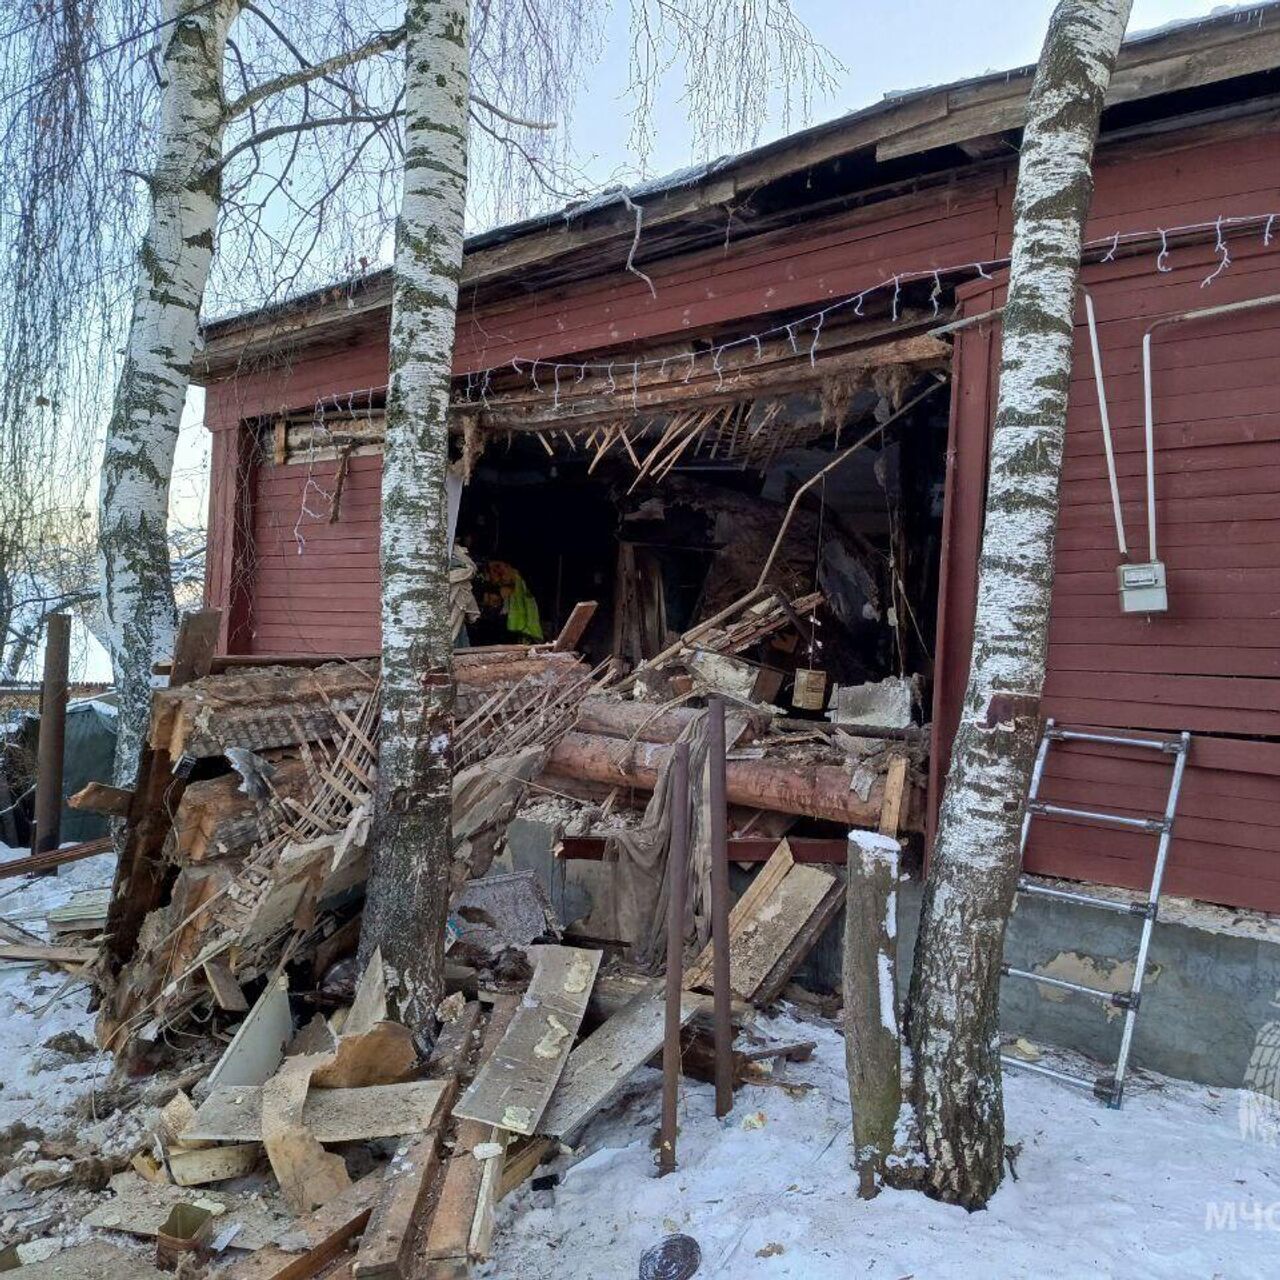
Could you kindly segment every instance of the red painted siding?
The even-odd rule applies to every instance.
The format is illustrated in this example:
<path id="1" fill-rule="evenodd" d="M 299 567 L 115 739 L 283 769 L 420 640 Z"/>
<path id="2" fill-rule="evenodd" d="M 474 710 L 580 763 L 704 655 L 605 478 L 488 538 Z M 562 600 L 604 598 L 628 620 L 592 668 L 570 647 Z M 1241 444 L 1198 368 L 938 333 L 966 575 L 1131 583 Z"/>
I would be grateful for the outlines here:
<path id="1" fill-rule="evenodd" d="M 1115 581 L 1116 545 L 1087 336 L 1081 312 L 1075 349 L 1044 711 L 1068 724 L 1195 735 L 1168 875 L 1168 891 L 1235 905 L 1280 912 L 1280 742 L 1243 741 L 1244 737 L 1280 738 L 1280 307 L 1173 328 L 1158 335 L 1154 344 L 1158 544 L 1169 573 L 1170 612 L 1149 619 L 1121 615 Z M 1280 257 L 1255 238 L 1232 242 L 1233 266 L 1206 288 L 1201 285 L 1218 261 L 1210 235 L 1207 242 L 1172 252 L 1162 273 L 1150 255 L 1087 268 L 1084 280 L 1097 308 L 1126 531 L 1134 558 L 1146 557 L 1145 469 L 1141 364 L 1141 336 L 1154 319 L 1173 312 L 1280 293 Z M 1273 133 L 1240 142 L 1100 166 L 1090 236 L 1280 208 L 1280 139 Z M 1051 751 L 1044 794 L 1061 802 L 1136 814 L 1163 810 L 1171 764 L 1145 754 L 1075 746 Z M 963 385 L 956 401 L 953 442 L 959 456 L 953 527 L 970 535 L 981 516 L 987 440 L 998 374 L 998 325 L 963 332 L 959 341 Z M 1091 825 L 1035 822 L 1026 862 L 1035 872 L 1137 887 L 1149 883 L 1155 839 Z M 950 558 L 944 619 L 949 628 L 936 694 L 940 770 L 959 714 L 971 626 L 979 536 Z M 990 308 L 998 298 L 989 291 L 968 299 L 973 314 Z M 985 362 L 986 379 L 969 371 Z"/>
<path id="2" fill-rule="evenodd" d="M 252 520 L 254 555 L 246 570 L 252 582 L 252 603 L 246 651 L 264 653 L 368 653 L 379 648 L 379 529 L 381 460 L 375 456 L 352 457 L 335 521 L 329 520 L 337 464 L 333 462 L 263 464 L 257 472 Z"/>
<path id="3" fill-rule="evenodd" d="M 1280 911 L 1280 682 L 1280 315 L 1280 309 L 1169 332 L 1156 342 L 1160 548 L 1170 572 L 1171 612 L 1152 621 L 1120 615 L 1114 580 L 1116 556 L 1086 336 L 1077 333 L 1045 710 L 1067 722 L 1158 732 L 1190 729 L 1196 736 L 1169 876 L 1168 890 L 1235 905 Z M 469 311 L 464 298 L 455 361 L 457 372 L 502 364 L 515 356 L 544 359 L 700 330 L 852 293 L 906 271 L 1008 252 L 1011 170 L 656 264 L 650 268 L 658 294 L 624 271 Z M 355 458 L 337 521 L 328 519 L 334 465 L 252 465 L 243 420 L 386 383 L 386 339 L 381 333 L 350 349 L 293 359 L 283 370 L 251 374 L 210 390 L 207 421 L 215 431 L 208 597 L 231 608 L 225 646 L 238 651 L 361 652 L 378 647 L 378 458 Z M 1130 543 L 1144 546 L 1140 339 L 1150 320 L 1180 309 L 1280 292 L 1280 254 L 1234 241 L 1232 268 L 1206 289 L 1200 285 L 1216 261 L 1211 238 L 1169 256 L 1170 272 L 1156 273 L 1153 255 L 1089 268 L 1085 278 L 1097 304 Z M 935 696 L 934 796 L 938 794 L 967 672 L 991 422 L 998 378 L 999 329 L 989 324 L 962 331 L 956 345 Z M 1094 237 L 1280 208 L 1280 136 L 1273 130 L 1231 142 L 1194 145 L 1172 139 L 1111 149 L 1101 157 L 1089 234 Z M 1049 797 L 1132 812 L 1159 810 L 1169 767 L 1144 755 L 1071 748 L 1055 754 L 1045 782 Z M 1154 841 L 1105 828 L 1043 824 L 1033 838 L 1028 864 L 1037 872 L 1137 886 L 1148 878 Z M 963 291 L 971 314 L 1001 299 L 996 283 Z"/>

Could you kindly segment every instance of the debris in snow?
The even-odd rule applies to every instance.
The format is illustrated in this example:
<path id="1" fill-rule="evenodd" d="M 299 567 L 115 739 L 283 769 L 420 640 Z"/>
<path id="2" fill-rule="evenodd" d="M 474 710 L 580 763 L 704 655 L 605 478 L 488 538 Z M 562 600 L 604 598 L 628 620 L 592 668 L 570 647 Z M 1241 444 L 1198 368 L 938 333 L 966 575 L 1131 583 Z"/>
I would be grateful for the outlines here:
<path id="1" fill-rule="evenodd" d="M 639 1280 L 687 1280 L 697 1272 L 702 1260 L 701 1251 L 697 1241 L 691 1236 L 683 1234 L 671 1234 L 641 1255 L 639 1266 Z"/>

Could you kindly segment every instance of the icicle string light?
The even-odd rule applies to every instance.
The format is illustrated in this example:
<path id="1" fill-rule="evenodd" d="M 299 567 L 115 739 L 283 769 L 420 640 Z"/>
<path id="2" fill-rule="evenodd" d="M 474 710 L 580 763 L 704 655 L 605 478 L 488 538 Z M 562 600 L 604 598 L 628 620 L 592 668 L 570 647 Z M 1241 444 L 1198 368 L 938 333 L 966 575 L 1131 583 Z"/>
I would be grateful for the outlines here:
<path id="1" fill-rule="evenodd" d="M 828 317 L 845 309 L 862 319 L 865 300 L 891 289 L 890 314 L 893 322 L 900 320 L 903 285 L 928 280 L 933 288 L 928 300 L 940 310 L 940 287 L 945 279 L 962 283 L 965 277 L 993 280 L 992 272 L 1009 267 L 1007 257 L 888 273 L 883 281 L 824 305 L 809 314 L 728 341 L 705 352 L 692 351 L 676 356 L 630 356 L 622 352 L 609 361 L 578 362 L 516 356 L 497 365 L 471 370 L 466 375 L 473 390 L 478 377 L 481 403 L 490 408 L 491 376 L 509 366 L 516 374 L 530 379 L 537 390 L 536 366 L 551 364 L 557 373 L 572 370 L 579 384 L 591 373 L 606 376 L 610 393 L 618 391 L 614 370 L 618 365 L 632 369 L 633 392 L 641 370 L 655 368 L 664 376 L 673 360 L 689 361 L 682 382 L 689 383 L 697 372 L 698 356 L 704 354 L 712 356 L 711 370 L 724 383 L 724 354 L 750 345 L 756 361 L 763 359 L 765 339 L 785 338 L 796 355 L 805 354 L 816 365 L 817 340 Z M 1092 254 L 1098 262 L 1114 262 L 1120 248 L 1129 243 L 1139 247 L 1157 241 L 1156 269 L 1164 275 L 1174 270 L 1168 263 L 1172 237 L 1213 232 L 1217 264 L 1202 284 L 1209 285 L 1232 265 L 1227 235 L 1257 229 L 1263 247 L 1270 248 L 1276 243 L 1275 227 L 1280 212 L 1252 215 L 1219 216 L 1210 221 L 1144 231 L 1115 232 L 1083 244 L 1082 257 Z M 353 393 L 356 398 L 383 395 L 389 390 L 386 384 Z M 339 396 L 317 402 L 317 411 L 323 413 L 325 403 L 341 408 Z M 809 341 L 803 354 L 796 336 L 803 332 Z"/>
<path id="2" fill-rule="evenodd" d="M 1221 215 L 1216 221 L 1216 239 L 1215 250 L 1219 256 L 1219 262 L 1215 268 L 1201 283 L 1201 288 L 1207 287 L 1231 265 L 1231 257 L 1223 233 Z"/>

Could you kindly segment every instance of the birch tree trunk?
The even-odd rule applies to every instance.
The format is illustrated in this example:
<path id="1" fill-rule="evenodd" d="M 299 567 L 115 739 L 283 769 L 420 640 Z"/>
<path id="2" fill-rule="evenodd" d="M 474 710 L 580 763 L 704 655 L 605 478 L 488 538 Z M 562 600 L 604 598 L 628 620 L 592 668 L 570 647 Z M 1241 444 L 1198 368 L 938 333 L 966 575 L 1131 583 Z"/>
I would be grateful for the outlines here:
<path id="1" fill-rule="evenodd" d="M 1001 377 L 993 439 L 971 667 L 925 892 L 910 1000 L 909 1037 L 914 1063 L 912 1098 L 925 1163 L 915 1171 L 930 1194 L 972 1209 L 984 1206 L 1001 1181 L 1004 1135 L 997 1015 L 1004 932 L 1019 873 L 1019 834 L 1039 732 L 1075 307 L 1084 224 L 1092 195 L 1091 161 L 1103 102 L 1128 18 L 1132 0 L 1060 0 L 1051 20 L 1029 101 L 1014 208 L 1012 263 L 1004 317 Z"/>
<path id="2" fill-rule="evenodd" d="M 366 960 L 378 946 L 389 971 L 389 990 L 398 1018 L 418 1034 L 430 1034 L 442 983 L 450 853 L 451 755 L 454 690 L 449 602 L 446 479 L 448 460 L 447 421 L 467 179 L 467 124 L 469 85 L 469 0 L 409 0 L 406 16 L 405 169 L 403 202 L 397 229 L 391 324 L 390 379 L 382 488 L 382 711 L 372 866 L 359 951 Z"/>
<path id="3" fill-rule="evenodd" d="M 151 216 L 140 254 L 130 329 L 106 438 L 99 492 L 99 549 L 102 607 L 119 699 L 115 774 L 118 785 L 131 786 L 148 717 L 152 663 L 172 656 L 177 620 L 169 563 L 167 528 L 172 462 L 198 338 L 198 316 L 213 254 L 220 181 L 214 163 L 220 154 L 224 127 L 223 60 L 227 31 L 241 8 L 239 0 L 166 0 L 160 133 L 157 163 L 150 181 Z"/>

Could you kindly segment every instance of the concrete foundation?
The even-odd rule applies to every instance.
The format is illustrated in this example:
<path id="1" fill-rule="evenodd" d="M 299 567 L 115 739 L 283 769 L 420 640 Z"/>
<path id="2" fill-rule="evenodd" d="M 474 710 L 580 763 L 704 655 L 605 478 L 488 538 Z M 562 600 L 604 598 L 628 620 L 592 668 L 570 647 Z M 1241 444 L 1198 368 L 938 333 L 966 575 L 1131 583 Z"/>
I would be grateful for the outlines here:
<path id="1" fill-rule="evenodd" d="M 1253 913 L 1229 911 L 1179 899 L 1165 899 L 1154 933 L 1132 1058 L 1133 1066 L 1212 1086 L 1241 1087 L 1262 1028 L 1280 1022 L 1280 921 Z M 1006 957 L 1011 966 L 1104 988 L 1128 989 L 1141 919 L 1089 907 L 1023 896 L 1013 914 L 1006 938 Z M 1026 980 L 1005 979 L 1002 990 L 1001 1027 L 1006 1034 L 1080 1051 L 1107 1067 L 1115 1061 L 1123 1015 L 1121 1009 Z M 601 863 L 567 862 L 554 858 L 555 828 L 518 818 L 510 827 L 501 869 L 536 869 L 562 919 L 592 936 L 606 936 L 611 870 Z M 808 989 L 825 993 L 839 989 L 844 920 L 841 912 L 795 976 Z M 921 897 L 921 883 L 908 879 L 898 892 L 899 984 L 905 995 L 915 943 Z M 740 893 L 755 872 L 733 867 L 733 888 Z M 1122 898 L 1121 891 L 1100 890 Z"/>

